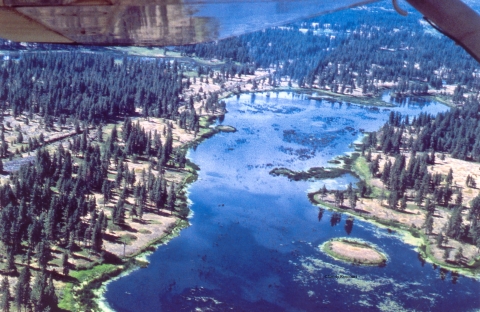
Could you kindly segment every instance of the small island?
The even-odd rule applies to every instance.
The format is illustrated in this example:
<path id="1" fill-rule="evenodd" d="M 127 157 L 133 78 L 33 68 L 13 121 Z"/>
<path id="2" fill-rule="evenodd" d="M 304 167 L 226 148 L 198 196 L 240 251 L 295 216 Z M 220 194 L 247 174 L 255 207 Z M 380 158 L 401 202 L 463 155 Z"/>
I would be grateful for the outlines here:
<path id="1" fill-rule="evenodd" d="M 218 131 L 225 132 L 235 132 L 237 131 L 236 128 L 235 128 L 231 126 L 220 125 L 216 126 L 216 128 Z"/>
<path id="2" fill-rule="evenodd" d="M 386 264 L 387 258 L 384 254 L 379 251 L 372 245 L 364 241 L 342 238 L 337 239 L 331 239 L 320 246 L 320 249 L 327 254 L 337 260 L 341 260 L 357 264 L 366 265 L 376 265 L 383 266 Z"/>

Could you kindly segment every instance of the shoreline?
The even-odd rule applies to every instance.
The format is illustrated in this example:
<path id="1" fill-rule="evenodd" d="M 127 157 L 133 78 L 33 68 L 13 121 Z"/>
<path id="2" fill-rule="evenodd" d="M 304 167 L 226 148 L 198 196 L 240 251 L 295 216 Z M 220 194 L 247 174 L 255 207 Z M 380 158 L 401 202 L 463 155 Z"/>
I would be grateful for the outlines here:
<path id="1" fill-rule="evenodd" d="M 113 312 L 115 311 L 109 304 L 105 296 L 106 291 L 109 284 L 117 280 L 149 265 L 150 263 L 147 258 L 163 245 L 167 245 L 172 239 L 180 235 L 180 232 L 191 225 L 187 220 L 178 219 L 176 225 L 169 234 L 164 235 L 156 241 L 147 245 L 144 250 L 133 256 L 130 256 L 135 263 L 131 266 L 126 268 L 122 268 L 119 270 L 117 275 L 109 277 L 109 278 L 101 283 L 99 287 L 92 290 L 94 297 L 93 301 L 100 309 L 100 311 L 109 311 Z"/>
<path id="2" fill-rule="evenodd" d="M 479 261 L 474 258 L 471 262 L 473 263 L 470 268 L 463 266 L 456 266 L 444 261 L 440 261 L 432 255 L 429 239 L 423 232 L 421 228 L 409 226 L 395 220 L 391 220 L 383 219 L 374 215 L 370 216 L 362 210 L 357 208 L 353 210 L 347 207 L 337 207 L 330 202 L 319 198 L 321 191 L 308 193 L 309 200 L 314 206 L 326 208 L 331 211 L 339 212 L 346 215 L 356 217 L 377 227 L 382 228 L 397 234 L 396 236 L 404 243 L 413 246 L 423 261 L 436 265 L 441 268 L 460 274 L 464 276 L 480 280 L 480 274 L 475 264 Z M 362 155 L 354 161 L 349 170 L 354 174 L 362 181 L 373 188 L 376 188 L 360 169 L 358 165 L 357 161 L 362 160 Z M 345 157 L 339 154 L 335 159 Z M 377 195 L 369 199 L 376 200 Z M 345 164 L 342 165 L 345 169 Z"/>
<path id="3" fill-rule="evenodd" d="M 188 165 L 192 171 L 182 182 L 180 188 L 177 193 L 183 193 L 178 197 L 180 204 L 176 206 L 186 206 L 189 211 L 187 218 L 182 218 L 177 215 L 174 228 L 173 226 L 169 232 L 163 232 L 161 236 L 152 240 L 145 245 L 140 247 L 139 251 L 125 257 L 128 266 L 121 265 L 117 267 L 118 269 L 114 275 L 107 274 L 106 279 L 101 282 L 99 286 L 92 289 L 93 297 L 92 302 L 103 311 L 113 311 L 104 295 L 110 283 L 135 271 L 149 265 L 147 258 L 150 255 L 163 245 L 167 244 L 174 238 L 180 235 L 182 230 L 190 226 L 189 219 L 193 216 L 193 212 L 188 206 L 188 189 L 191 184 L 197 180 L 199 167 L 188 159 Z M 193 140 L 185 143 L 179 148 L 188 149 L 211 137 L 222 130 L 208 127 L 214 122 L 215 116 L 207 116 L 206 121 L 208 125 L 204 128 L 208 130 L 197 137 Z M 87 282 L 85 286 L 91 283 L 95 283 L 95 280 Z M 102 275 L 99 279 L 102 279 Z"/>
<path id="4" fill-rule="evenodd" d="M 192 212 L 189 207 L 189 216 L 185 219 L 177 218 L 176 224 L 171 233 L 165 234 L 143 246 L 139 251 L 127 257 L 128 261 L 133 261 L 133 265 L 126 268 L 122 266 L 119 267 L 116 275 L 107 277 L 98 287 L 94 287 L 92 291 L 94 295 L 93 302 L 103 309 L 114 311 L 109 305 L 104 295 L 109 284 L 119 278 L 125 276 L 144 265 L 148 265 L 146 257 L 162 245 L 166 244 L 172 239 L 179 235 L 180 231 L 189 226 L 188 220 Z M 313 88 L 302 88 L 279 86 L 275 87 L 267 86 L 260 87 L 255 90 L 248 89 L 239 91 L 232 91 L 241 83 L 247 84 L 244 79 L 236 85 L 223 90 L 219 90 L 219 100 L 240 94 L 274 92 L 292 92 L 302 94 L 321 93 L 328 94 L 332 99 L 339 98 L 344 102 L 364 106 L 392 107 L 396 106 L 382 100 L 380 95 L 371 97 L 365 96 L 352 96 L 341 94 L 332 93 L 327 91 Z M 209 127 L 219 115 L 218 114 L 203 114 L 199 116 L 205 117 L 208 125 L 203 127 L 208 130 L 191 141 L 186 142 L 182 144 L 181 148 L 187 150 L 193 146 L 200 144 L 202 141 L 211 137 L 222 130 L 218 128 L 213 128 Z M 199 167 L 189 161 L 193 166 L 191 175 L 187 176 L 182 183 L 181 191 L 187 191 L 180 204 L 188 207 L 188 186 L 196 180 Z M 389 227 L 379 223 L 366 219 L 364 220 L 381 227 Z M 357 176 L 357 172 L 350 167 L 354 164 L 350 163 L 347 170 Z M 317 100 L 328 100 L 327 98 L 323 98 L 312 96 L 308 97 Z M 254 75 L 254 80 L 259 80 L 264 76 L 260 75 Z M 340 155 L 341 158 L 350 158 L 349 155 Z M 339 211 L 350 213 L 341 208 Z M 182 220 L 187 224 L 178 224 Z M 90 281 L 95 283 L 95 280 Z"/>
<path id="5" fill-rule="evenodd" d="M 439 262 L 432 258 L 423 248 L 426 248 L 424 235 L 421 233 L 411 231 L 414 229 L 403 227 L 398 227 L 390 223 L 383 223 L 381 219 L 372 218 L 368 218 L 363 215 L 352 212 L 350 209 L 342 209 L 321 201 L 315 200 L 312 204 L 318 207 L 319 205 L 329 210 L 339 212 L 350 216 L 357 217 L 363 221 L 380 228 L 392 231 L 392 234 L 398 234 L 397 237 L 404 243 L 413 247 L 421 256 L 423 261 L 436 265 L 440 268 L 446 269 L 448 270 L 479 281 L 480 277 L 479 273 L 476 273 L 471 269 L 453 266 Z"/>
<path id="6" fill-rule="evenodd" d="M 112 264 L 98 263 L 87 269 L 81 270 L 71 270 L 71 275 L 74 279 L 78 275 L 87 277 L 82 279 L 78 278 L 78 282 L 68 283 L 61 288 L 63 290 L 65 301 L 60 299 L 59 306 L 61 309 L 74 310 L 82 309 L 86 306 L 92 306 L 96 308 L 115 310 L 109 308 L 108 303 L 104 295 L 107 285 L 119 278 L 127 275 L 132 272 L 149 264 L 147 257 L 161 246 L 167 244 L 172 239 L 178 236 L 182 230 L 190 226 L 189 219 L 193 215 L 193 211 L 189 209 L 188 194 L 188 188 L 193 182 L 197 180 L 199 167 L 187 158 L 186 166 L 189 169 L 181 182 L 177 191 L 177 210 L 188 209 L 188 214 L 185 216 L 174 214 L 175 220 L 172 226 L 159 233 L 159 236 L 150 240 L 143 245 L 139 246 L 136 251 L 125 256 L 120 264 Z M 204 116 L 202 131 L 195 137 L 191 140 L 181 143 L 179 148 L 187 150 L 192 147 L 222 131 L 211 127 L 217 116 Z M 77 297 L 90 298 L 80 306 L 77 304 Z"/>

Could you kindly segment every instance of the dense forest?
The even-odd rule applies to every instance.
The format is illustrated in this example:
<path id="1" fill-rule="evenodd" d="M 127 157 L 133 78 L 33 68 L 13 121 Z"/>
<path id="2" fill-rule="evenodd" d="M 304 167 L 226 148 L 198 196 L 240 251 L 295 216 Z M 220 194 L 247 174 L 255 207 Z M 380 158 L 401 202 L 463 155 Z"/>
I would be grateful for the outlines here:
<path id="1" fill-rule="evenodd" d="M 394 83 L 394 90 L 400 93 L 424 94 L 430 89 L 440 89 L 443 84 L 461 84 L 468 91 L 480 91 L 480 80 L 475 76 L 480 66 L 470 56 L 453 42 L 436 32 L 424 21 L 419 13 L 413 12 L 406 18 L 393 11 L 386 11 L 383 7 L 374 5 L 363 8 L 344 11 L 283 27 L 278 27 L 221 41 L 177 48 L 186 55 L 229 60 L 250 66 L 275 69 L 275 78 L 278 82 L 282 77 L 287 77 L 301 86 L 315 86 L 337 92 L 350 93 L 354 87 L 361 87 L 364 94 L 376 94 L 378 83 L 385 82 Z M 236 70 L 240 71 L 243 67 L 237 66 Z"/>
<path id="2" fill-rule="evenodd" d="M 181 66 L 176 62 L 170 62 L 157 59 L 125 58 L 117 59 L 112 55 L 104 54 L 93 54 L 76 52 L 36 53 L 23 53 L 17 60 L 0 61 L 0 110 L 11 109 L 15 117 L 26 111 L 31 115 L 40 113 L 47 121 L 64 116 L 97 123 L 133 114 L 138 106 L 145 116 L 175 118 L 182 103 L 180 95 L 186 85 L 182 80 Z M 51 79 L 57 77 L 62 79 Z"/>
<path id="3" fill-rule="evenodd" d="M 427 113 L 422 113 L 418 118 L 414 117 L 410 122 L 408 115 L 404 117 L 398 114 L 391 114 L 389 120 L 382 128 L 379 132 L 381 133 L 379 143 L 383 152 L 388 153 L 397 153 L 402 149 L 408 149 L 414 152 L 436 152 L 450 154 L 453 158 L 480 162 L 480 119 L 479 115 L 480 109 L 480 105 L 478 101 L 469 100 L 465 106 L 461 108 L 454 108 L 444 113 L 440 113 L 435 116 Z M 371 138 L 378 136 L 376 133 L 372 133 Z M 373 146 L 376 142 L 368 142 L 368 144 Z M 407 140 L 401 139 L 408 136 Z"/>
<path id="4" fill-rule="evenodd" d="M 66 148 L 60 144 L 55 153 L 51 154 L 43 148 L 37 149 L 34 163 L 22 166 L 18 171 L 12 172 L 9 183 L 0 186 L 0 243 L 5 253 L 2 274 L 18 276 L 19 265 L 14 263 L 22 263 L 13 304 L 15 308 L 36 311 L 55 309 L 58 302 L 52 283 L 52 275 L 59 279 L 58 273 L 51 269 L 51 261 L 57 257 L 53 253 L 61 253 L 62 274 L 68 276 L 70 265 L 69 260 L 73 253 L 82 250 L 105 261 L 113 261 L 114 257 L 103 249 L 103 242 L 107 227 L 124 226 L 127 217 L 141 219 L 145 211 L 158 212 L 161 208 L 175 211 L 176 191 L 175 183 L 169 182 L 163 177 L 163 167 L 185 167 L 185 153 L 172 149 L 172 135 L 170 125 L 161 133 L 146 133 L 139 125 L 126 118 L 120 131 L 114 126 L 104 143 L 101 139 L 94 143 L 87 139 L 88 128 Z M 149 159 L 149 169 L 141 172 L 139 182 L 133 169 L 129 169 L 126 159 L 133 159 L 140 157 Z M 96 194 L 103 199 L 103 205 L 98 208 Z M 34 282 L 32 278 L 31 265 L 37 270 Z M 108 177 L 112 171 L 117 172 L 113 179 Z M 113 208 L 105 207 L 110 202 L 114 203 Z M 99 128 L 98 138 L 102 138 L 102 132 Z M 160 138 L 164 135 L 164 145 Z"/>

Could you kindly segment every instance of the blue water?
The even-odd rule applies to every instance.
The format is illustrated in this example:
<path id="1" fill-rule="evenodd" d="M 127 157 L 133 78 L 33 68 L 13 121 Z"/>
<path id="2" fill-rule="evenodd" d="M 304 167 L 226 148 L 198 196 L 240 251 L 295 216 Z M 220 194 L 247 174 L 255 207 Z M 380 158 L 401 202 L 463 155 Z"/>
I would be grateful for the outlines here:
<path id="1" fill-rule="evenodd" d="M 362 137 L 361 129 L 368 131 L 378 130 L 388 118 L 391 110 L 414 116 L 425 110 L 433 114 L 449 108 L 436 102 L 418 105 L 413 102 L 391 109 L 366 107 L 310 100 L 302 95 L 282 92 L 272 93 L 245 94 L 227 99 L 227 113 L 222 124 L 234 126 L 238 131 L 234 133 L 220 133 L 200 144 L 196 149 L 189 152 L 189 157 L 200 166 L 199 179 L 188 188 L 192 211 L 191 226 L 181 232 L 180 236 L 160 248 L 149 257 L 150 264 L 147 268 L 138 270 L 109 284 L 105 296 L 110 306 L 117 311 L 398 311 L 406 310 L 433 311 L 467 311 L 480 307 L 478 282 L 470 278 L 453 276 L 450 272 L 443 272 L 422 261 L 412 247 L 401 242 L 397 235 L 356 219 L 350 235 L 345 228 L 345 215 L 336 223 L 334 213 L 327 210 L 323 212 L 308 201 L 307 192 L 317 190 L 324 184 L 330 189 L 343 189 L 350 182 L 356 182 L 356 178 L 348 174 L 334 180 L 290 182 L 286 177 L 273 177 L 267 172 L 276 167 L 285 167 L 299 171 L 315 166 L 328 166 L 328 161 L 341 154 L 353 151 L 351 144 Z M 343 236 L 362 238 L 377 245 L 389 258 L 386 267 L 360 267 L 333 260 L 321 252 L 318 247 L 330 238 Z M 357 275 L 356 279 L 338 279 L 324 278 L 330 274 Z"/>

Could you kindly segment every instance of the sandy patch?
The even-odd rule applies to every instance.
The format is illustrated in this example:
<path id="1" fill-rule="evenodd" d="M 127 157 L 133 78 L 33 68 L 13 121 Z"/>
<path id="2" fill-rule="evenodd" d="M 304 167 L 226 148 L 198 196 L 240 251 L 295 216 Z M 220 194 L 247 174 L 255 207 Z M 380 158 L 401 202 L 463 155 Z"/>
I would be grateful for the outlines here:
<path id="1" fill-rule="evenodd" d="M 380 253 L 371 248 L 366 247 L 362 247 L 339 241 L 333 241 L 330 246 L 333 252 L 340 254 L 353 259 L 357 259 L 361 262 L 381 262 L 383 258 Z"/>
<path id="2" fill-rule="evenodd" d="M 352 240 L 341 239 L 337 240 L 332 240 L 326 243 L 322 246 L 322 250 L 333 257 L 339 259 L 361 264 L 381 264 L 386 262 L 386 257 L 378 251 L 371 245 L 365 242 L 356 241 Z"/>
<path id="3" fill-rule="evenodd" d="M 149 213 L 143 215 L 143 220 L 140 222 L 128 222 L 129 230 L 117 231 L 109 231 L 109 234 L 115 238 L 108 241 L 104 240 L 104 248 L 110 252 L 120 257 L 133 255 L 141 251 L 146 246 L 160 237 L 174 226 L 176 221 L 176 217 L 172 216 Z M 127 242 L 123 244 L 122 240 Z"/>

